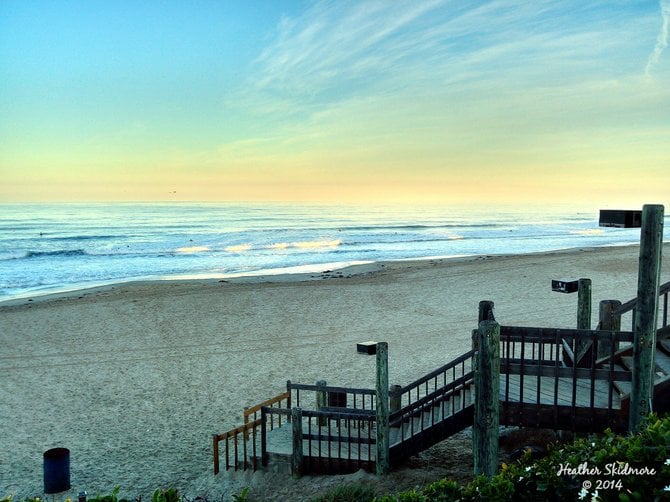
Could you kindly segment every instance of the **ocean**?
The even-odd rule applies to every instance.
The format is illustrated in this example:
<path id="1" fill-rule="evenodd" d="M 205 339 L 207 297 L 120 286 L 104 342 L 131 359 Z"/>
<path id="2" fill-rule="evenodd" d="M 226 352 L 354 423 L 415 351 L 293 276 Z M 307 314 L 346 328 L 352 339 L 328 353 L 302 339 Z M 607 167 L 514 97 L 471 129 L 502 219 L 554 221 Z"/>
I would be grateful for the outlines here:
<path id="1" fill-rule="evenodd" d="M 356 263 L 475 255 L 520 254 L 563 249 L 634 244 L 639 242 L 640 229 L 599 228 L 597 210 L 577 211 L 567 208 L 543 206 L 535 207 L 428 206 L 424 207 L 382 206 L 192 203 L 147 203 L 73 204 L 0 204 L 0 301 L 4 300 L 134 280 L 188 278 L 224 278 L 233 276 L 332 270 Z"/>

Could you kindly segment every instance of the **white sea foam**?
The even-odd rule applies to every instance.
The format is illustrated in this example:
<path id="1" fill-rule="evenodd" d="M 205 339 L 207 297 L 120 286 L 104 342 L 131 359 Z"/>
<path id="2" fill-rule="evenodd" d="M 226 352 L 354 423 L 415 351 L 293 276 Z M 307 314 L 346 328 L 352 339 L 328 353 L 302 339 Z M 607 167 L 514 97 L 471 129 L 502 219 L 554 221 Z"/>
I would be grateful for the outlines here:
<path id="1" fill-rule="evenodd" d="M 522 253 L 639 242 L 639 229 L 599 229 L 597 210 L 557 212 L 530 208 L 423 207 L 415 208 L 384 207 L 199 204 L 82 204 L 45 205 L 5 204 L 0 210 L 0 300 L 38 292 L 68 289 L 87 285 L 157 277 L 210 277 L 326 270 L 340 264 L 469 255 Z"/>

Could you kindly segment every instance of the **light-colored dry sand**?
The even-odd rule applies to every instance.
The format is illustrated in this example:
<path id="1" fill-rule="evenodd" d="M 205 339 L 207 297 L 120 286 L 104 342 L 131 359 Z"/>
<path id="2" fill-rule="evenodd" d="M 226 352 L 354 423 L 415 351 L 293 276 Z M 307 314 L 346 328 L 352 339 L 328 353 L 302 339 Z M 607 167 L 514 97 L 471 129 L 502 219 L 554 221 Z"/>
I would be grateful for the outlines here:
<path id="1" fill-rule="evenodd" d="M 638 247 L 627 247 L 509 257 L 492 257 L 395 263 L 314 276 L 126 284 L 51 297 L 19 300 L 0 306 L 0 496 L 12 493 L 19 498 L 42 494 L 42 452 L 58 445 L 71 449 L 72 491 L 105 492 L 120 484 L 122 495 L 147 497 L 157 487 L 176 486 L 184 495 L 226 499 L 249 484 L 253 499 L 301 500 L 334 484 L 357 479 L 376 484 L 374 476 L 366 474 L 293 480 L 267 473 L 212 475 L 211 435 L 240 425 L 242 409 L 284 391 L 286 379 L 309 384 L 323 378 L 333 385 L 374 387 L 374 358 L 356 354 L 356 342 L 373 340 L 389 342 L 391 383 L 406 384 L 469 349 L 471 331 L 476 325 L 479 300 L 495 300 L 497 318 L 502 324 L 575 327 L 577 296 L 555 293 L 550 288 L 551 278 L 586 277 L 593 279 L 594 326 L 599 299 L 628 300 L 637 294 Z M 453 471 L 468 458 L 467 437 L 446 442 L 381 482 L 388 488 L 403 488 Z M 666 256 L 663 277 L 667 282 L 670 262 Z"/>

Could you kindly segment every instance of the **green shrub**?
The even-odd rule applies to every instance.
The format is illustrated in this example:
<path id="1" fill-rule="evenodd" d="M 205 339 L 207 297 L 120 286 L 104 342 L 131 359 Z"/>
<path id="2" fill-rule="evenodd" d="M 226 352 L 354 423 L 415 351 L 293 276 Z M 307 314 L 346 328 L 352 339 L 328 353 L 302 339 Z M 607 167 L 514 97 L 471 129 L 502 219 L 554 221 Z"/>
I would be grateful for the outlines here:
<path id="1" fill-rule="evenodd" d="M 249 487 L 245 487 L 239 494 L 233 494 L 233 501 L 236 502 L 247 502 L 248 498 L 249 491 Z"/>
<path id="2" fill-rule="evenodd" d="M 344 485 L 336 487 L 323 496 L 315 499 L 311 502 L 372 502 L 375 498 L 374 489 L 368 486 L 356 484 L 357 485 Z"/>
<path id="3" fill-rule="evenodd" d="M 179 502 L 180 498 L 176 489 L 172 488 L 168 489 L 158 489 L 153 493 L 152 498 L 152 502 Z"/>
<path id="4" fill-rule="evenodd" d="M 598 437 L 582 438 L 566 445 L 550 445 L 547 457 L 533 463 L 528 451 L 519 461 L 509 465 L 503 464 L 499 472 L 490 479 L 480 476 L 464 487 L 452 481 L 442 480 L 428 485 L 420 491 L 412 490 L 377 499 L 378 502 L 425 501 L 486 501 L 495 502 L 544 500 L 544 502 L 569 500 L 606 501 L 626 502 L 670 500 L 670 418 L 659 419 L 656 415 L 650 415 L 638 433 L 621 437 L 608 430 Z"/>
<path id="5" fill-rule="evenodd" d="M 116 486 L 112 491 L 110 495 L 96 495 L 95 497 L 89 498 L 89 502 L 128 502 L 127 499 L 119 499 L 118 494 L 120 490 L 120 486 Z"/>

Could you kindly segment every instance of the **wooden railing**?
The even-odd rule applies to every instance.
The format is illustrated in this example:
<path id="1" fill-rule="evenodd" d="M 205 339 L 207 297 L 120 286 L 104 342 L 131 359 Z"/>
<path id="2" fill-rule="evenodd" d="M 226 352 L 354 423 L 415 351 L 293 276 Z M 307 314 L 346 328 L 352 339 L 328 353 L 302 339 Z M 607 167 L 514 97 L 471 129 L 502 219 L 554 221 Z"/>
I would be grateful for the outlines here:
<path id="1" fill-rule="evenodd" d="M 352 388 L 323 385 L 300 384 L 287 381 L 287 392 L 290 393 L 293 406 L 308 409 L 316 410 L 325 407 L 367 411 L 376 409 L 376 392 L 374 389 Z"/>
<path id="2" fill-rule="evenodd" d="M 225 450 L 225 469 L 228 470 L 232 468 L 236 471 L 241 468 L 245 470 L 250 468 L 254 470 L 258 469 L 257 460 L 258 456 L 257 445 L 258 432 L 262 427 L 262 421 L 259 419 L 226 432 L 222 434 L 214 434 L 213 439 L 214 469 L 214 474 L 218 474 L 220 470 L 219 445 L 219 441 L 225 441 L 224 452 Z M 249 462 L 249 453 L 248 448 L 250 444 L 251 448 L 251 462 Z M 247 440 L 251 436 L 251 443 Z"/>
<path id="3" fill-rule="evenodd" d="M 258 414 L 265 408 L 272 407 L 281 408 L 283 403 L 285 407 L 291 408 L 291 397 L 289 392 L 285 392 L 258 405 L 244 410 L 244 425 L 223 433 L 213 435 L 214 474 L 218 474 L 220 470 L 220 442 L 224 440 L 225 464 L 225 470 L 233 468 L 236 472 L 240 468 L 244 470 L 251 469 L 255 471 L 258 467 L 258 458 L 262 456 L 263 452 L 258 450 L 258 441 L 267 428 L 271 430 L 277 425 L 279 428 L 282 424 L 280 415 L 276 419 L 264 420 Z"/>
<path id="4" fill-rule="evenodd" d="M 472 361 L 475 351 L 471 350 L 459 357 L 410 384 L 406 386 L 393 388 L 389 391 L 391 412 L 389 423 L 391 428 L 396 427 L 400 429 L 398 435 L 398 444 L 409 440 L 426 429 L 466 408 L 469 404 L 465 398 L 473 379 L 472 366 Z M 424 419 L 423 414 L 430 412 L 430 418 Z"/>
<path id="5" fill-rule="evenodd" d="M 357 410 L 353 413 L 333 410 L 322 410 L 318 411 L 306 410 L 302 411 L 302 416 L 306 421 L 306 431 L 303 423 L 303 441 L 307 452 L 304 456 L 304 467 L 310 472 L 331 472 L 336 465 L 339 473 L 346 469 L 353 472 L 361 468 L 369 470 L 374 470 L 376 455 L 376 444 L 375 431 L 376 415 L 370 409 L 367 413 Z"/>
<path id="6" fill-rule="evenodd" d="M 292 417 L 293 437 L 291 457 L 292 471 L 296 473 L 311 472 L 332 472 L 335 466 L 338 472 L 354 472 L 362 468 L 369 470 L 374 470 L 376 454 L 375 426 L 376 418 L 374 411 L 331 409 L 325 408 L 321 410 L 304 410 L 300 408 L 286 409 L 262 408 L 263 419 L 274 416 Z M 263 452 L 267 452 L 267 433 L 263 430 L 261 442 Z M 263 465 L 267 465 L 267 456 L 263 456 Z M 299 437 L 300 441 L 295 440 Z"/>
<path id="7" fill-rule="evenodd" d="M 275 397 L 265 401 L 255 406 L 246 408 L 243 413 L 245 426 L 248 422 L 253 422 L 261 418 L 260 414 L 263 407 L 285 408 L 290 409 L 292 405 L 291 392 L 287 391 Z M 273 430 L 275 426 L 280 427 L 282 426 L 282 415 L 271 416 L 269 422 L 265 421 L 265 426 L 271 430 Z"/>
<path id="8" fill-rule="evenodd" d="M 570 409 L 572 425 L 576 425 L 575 419 L 578 407 L 590 410 L 584 415 L 594 417 L 598 414 L 606 413 L 608 422 L 621 414 L 616 385 L 631 381 L 631 373 L 617 366 L 617 348 L 620 342 L 630 342 L 633 338 L 633 332 L 579 330 L 548 328 L 536 328 L 500 326 L 500 387 L 506 420 L 520 425 L 551 426 L 559 428 L 559 411 L 564 414 L 566 409 Z M 589 357 L 580 367 L 565 364 L 564 357 L 574 360 L 574 355 L 570 353 L 571 347 L 582 345 L 585 338 L 593 347 Z M 598 360 L 597 353 L 607 354 Z M 605 381 L 606 385 L 599 385 L 598 381 Z M 532 414 L 526 414 L 532 408 Z"/>
<path id="9" fill-rule="evenodd" d="M 668 314 L 669 308 L 670 281 L 663 284 L 659 287 L 659 329 L 668 326 L 669 322 L 669 318 Z M 630 319 L 631 331 L 635 331 L 635 310 L 637 306 L 637 298 L 634 298 L 622 304 L 611 312 L 611 317 L 620 321 L 625 314 L 631 313 Z"/>

